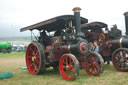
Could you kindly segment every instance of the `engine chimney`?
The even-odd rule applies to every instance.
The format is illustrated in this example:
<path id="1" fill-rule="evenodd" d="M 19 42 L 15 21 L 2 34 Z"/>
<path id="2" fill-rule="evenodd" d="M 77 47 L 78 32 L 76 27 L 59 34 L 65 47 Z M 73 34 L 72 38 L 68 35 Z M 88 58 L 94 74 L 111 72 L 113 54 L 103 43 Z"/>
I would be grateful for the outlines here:
<path id="1" fill-rule="evenodd" d="M 79 37 L 83 35 L 80 28 L 81 21 L 80 16 L 80 12 L 81 8 L 77 7 L 75 7 L 74 9 L 73 7 L 75 21 L 75 26 L 76 32 L 76 36 Z"/>
<path id="2" fill-rule="evenodd" d="M 126 31 L 126 35 L 128 35 L 128 12 L 126 12 L 124 13 L 125 19 L 125 23 Z"/>

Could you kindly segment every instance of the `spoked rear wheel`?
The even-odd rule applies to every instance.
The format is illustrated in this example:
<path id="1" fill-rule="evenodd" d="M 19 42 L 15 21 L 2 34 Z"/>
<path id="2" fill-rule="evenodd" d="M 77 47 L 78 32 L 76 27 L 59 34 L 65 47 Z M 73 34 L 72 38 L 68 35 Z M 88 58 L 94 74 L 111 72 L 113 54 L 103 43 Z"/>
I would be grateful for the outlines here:
<path id="1" fill-rule="evenodd" d="M 79 73 L 79 63 L 75 56 L 71 54 L 65 54 L 61 57 L 60 61 L 59 66 L 60 73 L 63 78 L 63 79 L 68 80 L 75 80 L 77 77 Z"/>
<path id="2" fill-rule="evenodd" d="M 85 69 L 86 71 L 89 75 L 93 75 L 96 76 L 101 74 L 102 72 L 103 74 L 104 67 L 104 63 L 103 59 L 100 54 L 93 52 L 91 52 L 87 57 L 87 59 L 85 61 L 86 65 Z"/>
<path id="3" fill-rule="evenodd" d="M 28 70 L 31 74 L 38 74 L 44 71 L 45 70 L 45 66 L 44 61 L 45 56 L 43 50 L 44 52 L 44 48 L 43 45 L 39 44 L 41 43 L 35 42 L 31 42 L 33 43 L 30 43 L 27 49 L 26 54 L 26 63 Z"/>
<path id="4" fill-rule="evenodd" d="M 128 48 L 121 48 L 117 49 L 113 54 L 112 57 L 112 61 L 115 68 L 119 71 L 128 71 Z"/>

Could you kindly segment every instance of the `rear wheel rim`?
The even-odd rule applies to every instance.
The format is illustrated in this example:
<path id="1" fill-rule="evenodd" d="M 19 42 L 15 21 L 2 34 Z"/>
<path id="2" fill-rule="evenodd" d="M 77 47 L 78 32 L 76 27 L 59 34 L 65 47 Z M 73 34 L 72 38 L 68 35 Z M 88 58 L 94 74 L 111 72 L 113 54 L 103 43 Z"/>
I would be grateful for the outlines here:
<path id="1" fill-rule="evenodd" d="M 113 64 L 115 68 L 119 71 L 128 71 L 128 51 L 124 49 L 125 50 L 119 50 L 114 53 L 112 61 L 113 61 Z"/>
<path id="2" fill-rule="evenodd" d="M 31 74 L 38 74 L 39 73 L 40 65 L 40 57 L 39 50 L 35 44 L 31 43 L 28 47 L 27 49 L 26 58 L 26 62 L 28 70 Z"/>
<path id="3" fill-rule="evenodd" d="M 85 60 L 86 65 L 86 69 L 85 67 L 86 72 L 90 75 L 92 75 L 96 76 L 103 72 L 103 65 L 102 60 L 99 58 L 100 57 L 94 54 L 90 54 L 86 57 L 88 58 Z"/>
<path id="4" fill-rule="evenodd" d="M 63 78 L 63 79 L 68 80 L 75 80 L 78 75 L 79 71 L 79 66 L 78 61 L 74 56 L 70 55 L 66 55 L 62 56 L 62 58 L 60 59 L 59 70 L 60 68 L 60 73 Z"/>

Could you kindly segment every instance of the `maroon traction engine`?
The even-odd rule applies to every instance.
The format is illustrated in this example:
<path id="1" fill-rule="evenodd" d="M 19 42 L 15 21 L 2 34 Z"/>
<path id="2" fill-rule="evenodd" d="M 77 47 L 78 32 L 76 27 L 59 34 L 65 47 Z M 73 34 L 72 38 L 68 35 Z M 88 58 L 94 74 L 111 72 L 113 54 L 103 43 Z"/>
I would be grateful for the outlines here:
<path id="1" fill-rule="evenodd" d="M 26 63 L 28 70 L 31 74 L 38 74 L 45 71 L 47 67 L 52 67 L 59 70 L 62 77 L 66 80 L 72 80 L 76 79 L 79 73 L 79 68 L 84 68 L 86 72 L 90 75 L 94 75 L 94 76 L 98 75 L 102 73 L 104 68 L 104 62 L 101 56 L 97 53 L 92 52 L 88 49 L 90 49 L 90 47 L 87 41 L 81 37 L 84 35 L 81 31 L 80 26 L 80 25 L 88 22 L 88 20 L 84 18 L 80 17 L 80 8 L 74 8 L 73 11 L 74 11 L 74 15 L 66 15 L 53 18 L 36 24 L 23 28 L 19 31 L 24 31 L 29 30 L 31 31 L 35 29 L 39 31 L 40 32 L 40 36 L 38 37 L 36 41 L 32 41 L 28 46 L 26 53 Z"/>
<path id="2" fill-rule="evenodd" d="M 100 49 L 100 53 L 104 59 L 105 62 L 106 60 L 106 58 L 112 60 L 114 67 L 119 71 L 128 71 L 128 12 L 127 12 L 123 14 L 125 15 L 126 32 L 126 35 L 122 36 L 121 30 L 117 29 L 117 27 L 115 24 L 114 27 L 110 29 L 112 30 L 109 30 L 107 24 L 106 24 L 102 22 L 93 22 L 85 24 L 81 24 L 81 29 L 84 34 L 85 34 L 84 39 L 85 39 L 89 42 L 91 42 L 98 41 L 99 43 Z"/>

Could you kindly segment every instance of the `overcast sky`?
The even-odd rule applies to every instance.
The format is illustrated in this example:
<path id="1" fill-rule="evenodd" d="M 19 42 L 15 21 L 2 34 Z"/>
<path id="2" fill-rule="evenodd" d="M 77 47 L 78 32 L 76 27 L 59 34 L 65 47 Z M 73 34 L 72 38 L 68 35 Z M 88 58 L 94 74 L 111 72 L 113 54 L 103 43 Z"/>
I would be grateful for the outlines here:
<path id="1" fill-rule="evenodd" d="M 99 21 L 107 23 L 109 26 L 110 28 L 112 24 L 117 24 L 118 28 L 122 30 L 123 30 L 123 34 L 125 31 L 124 18 L 123 13 L 127 11 L 128 11 L 128 0 L 0 0 L 0 37 L 17 36 L 29 36 L 30 34 L 30 32 L 20 32 L 21 27 L 25 27 L 36 23 L 42 21 L 52 18 L 56 16 L 69 14 L 73 14 L 72 9 L 75 7 L 79 7 L 82 9 L 81 12 L 81 16 L 86 18 L 90 20 L 88 21 Z"/>

